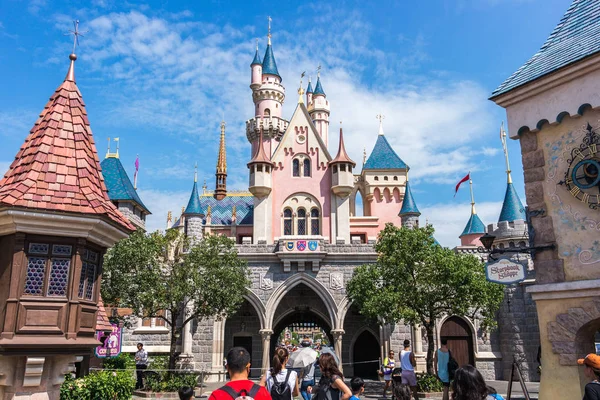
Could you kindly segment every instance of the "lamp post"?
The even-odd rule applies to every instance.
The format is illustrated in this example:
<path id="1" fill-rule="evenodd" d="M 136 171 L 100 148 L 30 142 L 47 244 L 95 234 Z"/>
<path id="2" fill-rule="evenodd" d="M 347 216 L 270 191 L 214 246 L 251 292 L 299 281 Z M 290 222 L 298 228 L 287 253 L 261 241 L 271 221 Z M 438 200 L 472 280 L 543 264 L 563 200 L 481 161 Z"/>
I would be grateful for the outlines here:
<path id="1" fill-rule="evenodd" d="M 512 247 L 503 249 L 497 248 L 493 249 L 493 244 L 496 238 L 495 236 L 488 233 L 486 233 L 480 237 L 480 240 L 483 245 L 478 247 L 478 253 L 489 253 L 490 258 L 494 260 L 493 255 L 497 254 L 512 253 L 529 253 L 533 255 L 535 251 L 542 250 L 553 249 L 557 246 L 554 244 L 537 246 L 533 246 L 530 239 L 530 245 L 525 247 Z"/>

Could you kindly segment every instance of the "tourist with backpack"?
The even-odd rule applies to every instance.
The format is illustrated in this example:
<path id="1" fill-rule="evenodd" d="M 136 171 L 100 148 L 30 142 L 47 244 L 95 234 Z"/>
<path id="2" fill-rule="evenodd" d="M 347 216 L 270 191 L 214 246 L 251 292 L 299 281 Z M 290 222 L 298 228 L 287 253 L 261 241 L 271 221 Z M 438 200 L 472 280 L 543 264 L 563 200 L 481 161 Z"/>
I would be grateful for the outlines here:
<path id="1" fill-rule="evenodd" d="M 343 375 L 340 371 L 338 367 L 333 354 L 329 353 L 322 353 L 319 358 L 319 365 L 321 372 L 321 378 L 318 386 L 313 390 L 309 388 L 308 392 L 313 394 L 312 400 L 349 400 L 352 395 L 350 388 L 345 384 Z"/>
<path id="2" fill-rule="evenodd" d="M 453 381 L 452 382 L 452 400 L 504 400 L 503 397 L 496 393 L 495 389 L 487 385 L 481 373 L 474 367 L 470 365 L 465 365 L 457 370 Z"/>
<path id="3" fill-rule="evenodd" d="M 435 361 L 437 373 L 438 377 L 442 383 L 443 387 L 443 396 L 442 400 L 449 400 L 449 396 L 450 376 L 448 368 L 450 357 L 450 352 L 447 346 L 447 338 L 441 338 L 441 347 L 436 352 L 435 357 Z"/>
<path id="4" fill-rule="evenodd" d="M 299 394 L 298 377 L 297 373 L 290 369 L 286 369 L 289 357 L 289 353 L 287 349 L 283 347 L 276 348 L 275 354 L 272 360 L 272 365 L 271 370 L 266 372 L 261 379 L 260 384 L 262 386 L 266 386 L 273 400 L 291 400 Z"/>
<path id="5" fill-rule="evenodd" d="M 248 379 L 251 365 L 249 352 L 244 347 L 234 347 L 228 353 L 226 358 L 227 360 L 226 368 L 231 380 L 224 386 L 212 392 L 208 400 L 271 400 L 271 397 L 265 388 L 255 383 Z"/>

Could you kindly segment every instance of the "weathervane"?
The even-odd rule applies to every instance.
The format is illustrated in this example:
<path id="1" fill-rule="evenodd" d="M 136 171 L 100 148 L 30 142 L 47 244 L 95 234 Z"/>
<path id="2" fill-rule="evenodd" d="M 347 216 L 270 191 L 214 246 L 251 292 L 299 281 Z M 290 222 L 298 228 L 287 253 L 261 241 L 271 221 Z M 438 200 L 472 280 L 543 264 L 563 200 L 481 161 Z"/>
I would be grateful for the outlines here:
<path id="1" fill-rule="evenodd" d="M 305 92 L 303 89 L 303 77 L 305 76 L 305 72 L 306 71 L 302 72 L 300 79 L 300 85 L 298 90 L 299 98 L 298 102 L 301 103 L 303 103 L 303 97 L 302 97 Z"/>
<path id="2" fill-rule="evenodd" d="M 74 55 L 76 47 L 77 46 L 79 45 L 79 36 L 84 37 L 83 33 L 87 33 L 87 31 L 83 32 L 80 32 L 78 28 L 79 22 L 79 20 L 75 20 L 74 22 L 73 20 L 74 29 L 65 34 L 65 36 L 72 35 L 74 36 L 73 50 L 72 52 Z"/>
<path id="3" fill-rule="evenodd" d="M 320 76 L 320 71 L 322 68 L 321 64 L 319 64 L 317 68 L 317 75 L 319 79 Z"/>

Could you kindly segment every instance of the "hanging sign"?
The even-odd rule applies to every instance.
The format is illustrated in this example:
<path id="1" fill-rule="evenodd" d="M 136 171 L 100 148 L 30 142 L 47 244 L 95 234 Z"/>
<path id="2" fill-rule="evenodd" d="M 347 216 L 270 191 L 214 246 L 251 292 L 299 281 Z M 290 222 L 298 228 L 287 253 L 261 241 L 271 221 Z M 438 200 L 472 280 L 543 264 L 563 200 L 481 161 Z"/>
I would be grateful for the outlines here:
<path id="1" fill-rule="evenodd" d="M 497 260 L 488 262 L 485 266 L 487 280 L 495 283 L 507 285 L 520 282 L 525 279 L 525 267 L 523 264 L 512 261 L 506 258 L 504 258 Z"/>
<path id="2" fill-rule="evenodd" d="M 95 351 L 95 355 L 99 358 L 115 357 L 121 353 L 122 343 L 122 328 L 117 324 L 111 324 L 112 328 L 112 332 L 108 332 L 96 331 L 96 339 L 104 343 L 103 345 L 96 347 Z"/>

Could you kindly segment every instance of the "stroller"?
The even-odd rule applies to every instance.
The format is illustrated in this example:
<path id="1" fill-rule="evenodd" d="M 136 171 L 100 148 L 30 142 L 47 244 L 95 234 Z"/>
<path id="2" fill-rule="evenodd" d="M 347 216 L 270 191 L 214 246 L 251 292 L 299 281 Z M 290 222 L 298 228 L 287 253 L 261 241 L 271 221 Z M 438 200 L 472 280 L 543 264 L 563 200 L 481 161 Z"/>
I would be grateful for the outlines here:
<path id="1" fill-rule="evenodd" d="M 397 392 L 397 388 L 402 385 L 402 368 L 397 367 L 392 370 L 391 379 L 392 377 L 392 398 L 393 400 L 397 400 L 395 394 Z"/>

